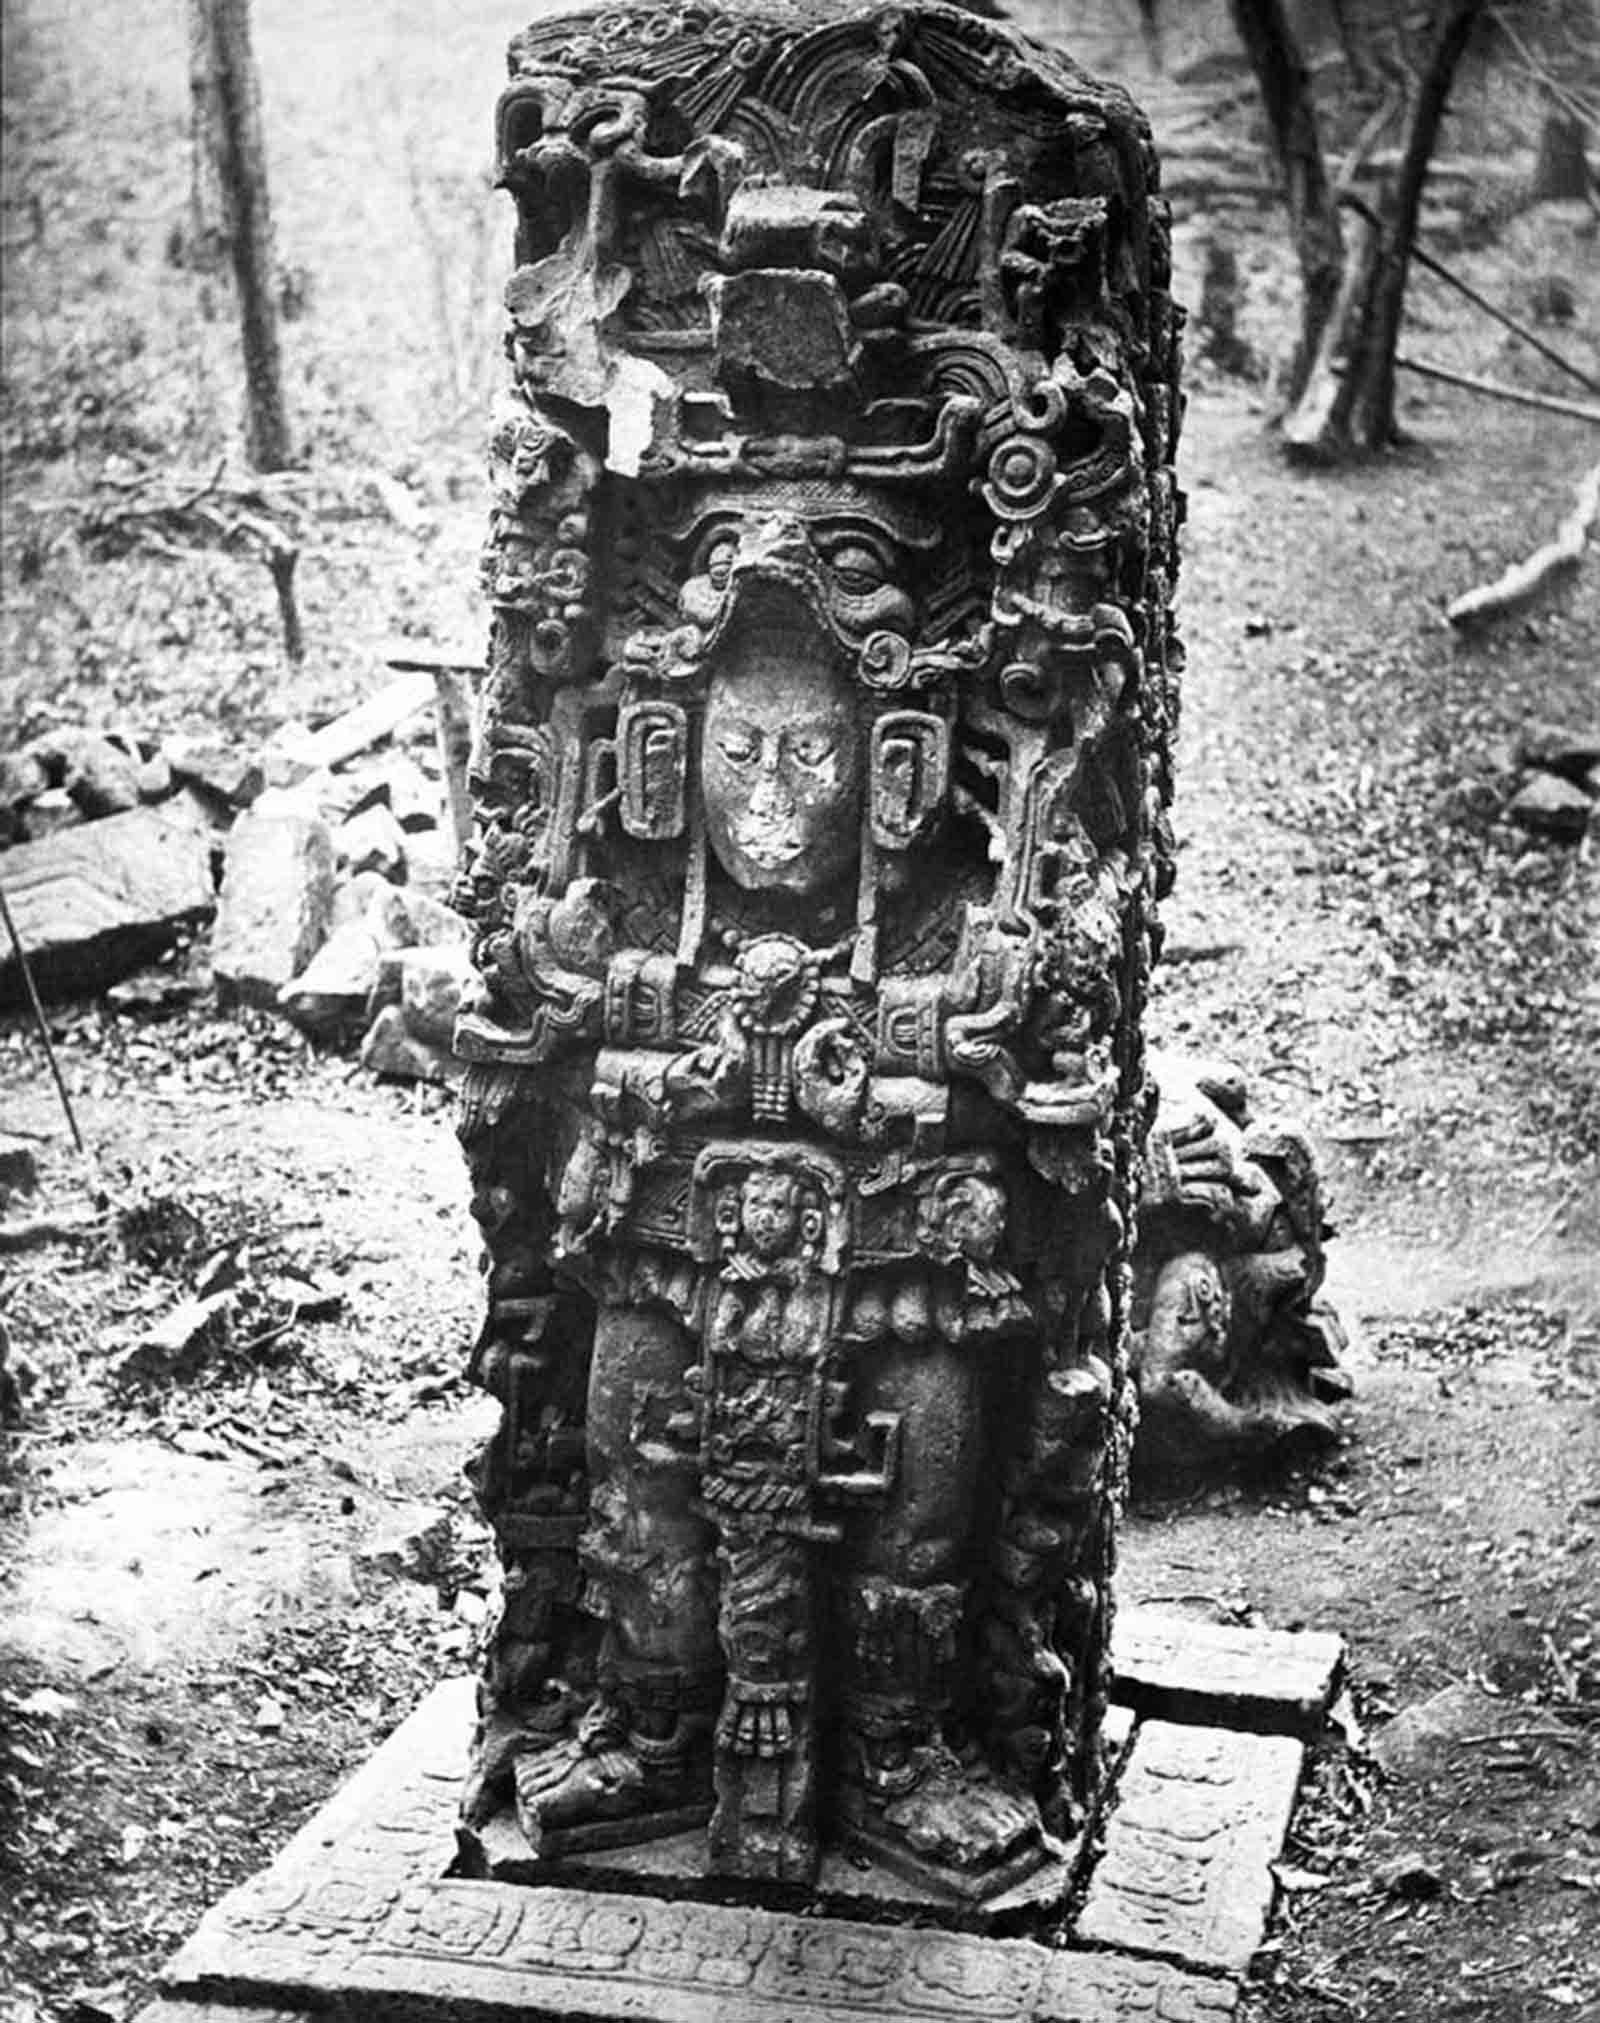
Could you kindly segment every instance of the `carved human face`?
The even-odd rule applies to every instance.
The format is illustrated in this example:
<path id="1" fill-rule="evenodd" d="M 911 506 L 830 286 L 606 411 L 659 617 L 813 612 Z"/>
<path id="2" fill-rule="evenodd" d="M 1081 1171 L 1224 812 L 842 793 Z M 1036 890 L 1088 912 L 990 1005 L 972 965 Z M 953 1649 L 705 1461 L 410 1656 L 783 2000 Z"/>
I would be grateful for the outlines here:
<path id="1" fill-rule="evenodd" d="M 793 1247 L 799 1232 L 799 1199 L 795 1182 L 789 1175 L 778 1173 L 756 1173 L 746 1179 L 741 1193 L 740 1216 L 743 1237 L 750 1250 L 763 1262 L 773 1262 Z"/>
<path id="2" fill-rule="evenodd" d="M 740 630 L 720 655 L 707 692 L 702 770 L 707 836 L 715 857 L 735 883 L 747 890 L 818 891 L 852 865 L 858 852 L 864 773 L 863 744 L 852 691 L 839 659 L 795 622 L 788 629 L 774 619 Z"/>

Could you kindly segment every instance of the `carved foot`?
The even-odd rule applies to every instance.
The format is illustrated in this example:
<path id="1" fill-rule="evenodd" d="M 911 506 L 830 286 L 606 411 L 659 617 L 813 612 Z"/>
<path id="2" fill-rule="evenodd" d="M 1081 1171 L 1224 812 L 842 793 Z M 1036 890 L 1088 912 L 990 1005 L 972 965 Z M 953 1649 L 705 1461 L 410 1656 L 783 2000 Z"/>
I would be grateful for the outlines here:
<path id="1" fill-rule="evenodd" d="M 534 1854 L 545 1858 L 659 1838 L 705 1824 L 711 1813 L 710 1760 L 704 1725 L 681 1717 L 670 1735 L 657 1739 L 630 1731 L 615 1712 L 598 1706 L 587 1715 L 577 1734 L 519 1757 L 514 1772 L 518 1823 Z"/>
<path id="2" fill-rule="evenodd" d="M 848 1838 L 900 1873 L 933 1888 L 978 1902 L 1012 1887 L 1047 1860 L 1053 1850 L 1043 1830 L 1037 1804 L 1001 1783 L 986 1766 L 965 1763 L 941 1743 L 918 1745 L 898 1771 L 888 1775 L 867 1770 L 865 1779 L 846 1793 L 844 1813 Z"/>

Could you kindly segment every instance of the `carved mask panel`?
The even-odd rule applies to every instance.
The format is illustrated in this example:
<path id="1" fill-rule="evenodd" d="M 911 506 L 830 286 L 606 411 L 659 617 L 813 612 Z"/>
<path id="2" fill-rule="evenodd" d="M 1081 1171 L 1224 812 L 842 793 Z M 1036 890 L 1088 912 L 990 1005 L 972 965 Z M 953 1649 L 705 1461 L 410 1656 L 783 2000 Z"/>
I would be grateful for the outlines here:
<path id="1" fill-rule="evenodd" d="M 853 864 L 858 854 L 865 766 L 856 699 L 841 657 L 807 626 L 802 609 L 786 600 L 736 631 L 716 660 L 706 697 L 702 773 L 707 838 L 715 857 L 735 883 L 750 891 L 814 892 L 829 884 Z"/>

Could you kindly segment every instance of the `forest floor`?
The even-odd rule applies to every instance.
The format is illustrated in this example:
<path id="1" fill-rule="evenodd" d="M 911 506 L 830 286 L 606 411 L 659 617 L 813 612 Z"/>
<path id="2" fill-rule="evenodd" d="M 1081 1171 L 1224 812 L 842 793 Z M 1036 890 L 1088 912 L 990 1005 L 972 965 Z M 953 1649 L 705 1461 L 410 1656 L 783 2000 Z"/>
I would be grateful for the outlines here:
<path id="1" fill-rule="evenodd" d="M 1348 1641 L 1356 1729 L 1329 1733 L 1308 1774 L 1271 1935 L 1244 1998 L 1249 2023 L 1600 2018 L 1600 1122 L 1596 851 L 1534 840 L 1503 819 L 1524 727 L 1593 723 L 1600 570 L 1593 559 L 1534 613 L 1459 643 L 1440 609 L 1551 533 L 1595 447 L 1584 425 L 1434 390 L 1407 393 L 1403 450 L 1344 474 L 1297 475 L 1271 445 L 1265 390 L 1197 369 L 1183 467 L 1191 501 L 1182 607 L 1190 660 L 1180 765 L 1180 874 L 1152 1036 L 1231 1058 L 1324 1143 L 1334 1198 L 1333 1292 L 1359 1336 L 1343 1444 L 1313 1473 L 1136 1508 L 1126 1525 L 1120 1592 L 1231 1620 L 1338 1630 Z M 0 1118 L 39 1143 L 45 1211 L 112 1203 L 90 1239 L 0 1258 L 0 1314 L 39 1374 L 0 1467 L 0 2011 L 4 2023 L 120 2020 L 209 1901 L 259 1866 L 437 1677 L 468 1667 L 487 1553 L 460 1469 L 493 1412 L 460 1378 L 476 1322 L 475 1244 L 444 1098 L 382 1085 L 262 1014 L 221 1015 L 204 999 L 160 1020 L 92 1001 L 54 1007 L 51 1023 L 93 1158 L 76 1160 L 27 1023 L 0 1019 Z M 182 42 L 152 0 L 60 12 L 23 0 L 6 11 L 5 669 L 0 748 L 59 720 L 254 738 L 345 706 L 377 682 L 384 639 L 470 640 L 481 402 L 493 368 L 499 221 L 487 226 L 476 121 L 494 87 L 504 23 L 488 6 L 398 6 L 382 25 L 284 6 L 261 25 L 282 245 L 309 307 L 285 332 L 307 461 L 302 582 L 310 656 L 285 668 L 266 571 L 230 552 L 95 559 L 77 537 L 83 502 L 105 479 L 174 460 L 203 473 L 232 447 L 226 296 L 165 257 L 184 199 Z M 116 1357 L 227 1246 L 243 1246 L 255 1281 L 289 1265 L 336 1277 L 344 1297 L 331 1319 L 247 1330 L 187 1379 L 117 1381 Z M 1590 220 L 1548 210 L 1500 218 L 1461 257 L 1477 284 L 1517 311 L 1548 271 L 1577 284 L 1577 317 L 1557 338 L 1593 372 L 1600 316 Z M 1435 356 L 1539 387 L 1545 367 L 1423 282 L 1411 318 Z M 1281 347 L 1287 268 L 1271 213 L 1239 227 L 1252 337 Z M 372 470 L 409 487 L 422 516 L 400 526 L 362 481 Z"/>

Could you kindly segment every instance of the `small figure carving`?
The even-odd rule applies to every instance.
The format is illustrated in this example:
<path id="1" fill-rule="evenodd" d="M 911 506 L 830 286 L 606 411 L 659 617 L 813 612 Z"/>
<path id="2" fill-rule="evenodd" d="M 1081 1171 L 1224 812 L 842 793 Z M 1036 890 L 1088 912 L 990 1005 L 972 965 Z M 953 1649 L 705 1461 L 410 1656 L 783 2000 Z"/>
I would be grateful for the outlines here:
<path id="1" fill-rule="evenodd" d="M 1148 1142 L 1135 1265 L 1134 1366 L 1140 1400 L 1135 1479 L 1178 1481 L 1208 1472 L 1263 1465 L 1323 1448 L 1338 1436 L 1335 1407 L 1352 1389 L 1340 1357 L 1348 1344 L 1338 1315 L 1322 1292 L 1328 1227 L 1318 1160 L 1307 1134 L 1291 1122 L 1252 1120 L 1244 1078 L 1232 1066 L 1151 1055 L 1160 1104 Z"/>
<path id="2" fill-rule="evenodd" d="M 802 0 L 676 0 L 542 22 L 516 39 L 499 116 L 500 175 L 519 207 L 507 413 L 493 440 L 494 498 L 484 580 L 495 618 L 473 765 L 478 837 L 459 885 L 483 986 L 456 1035 L 469 1067 L 460 1119 L 486 1251 L 488 1313 L 472 1369 L 504 1411 L 475 1479 L 504 1563 L 504 1606 L 488 1638 L 468 1824 L 510 1805 L 539 1860 L 687 1834 L 715 1876 L 807 1885 L 838 1843 L 951 1903 L 986 1901 L 1053 1860 L 1095 1796 L 1109 1634 L 1111 1535 L 1129 1444 L 1127 1241 L 1146 1107 L 1139 1028 L 1171 854 L 1164 816 L 1180 654 L 1172 631 L 1179 328 L 1148 128 L 1124 95 L 995 23 L 948 5 L 837 10 Z"/>

